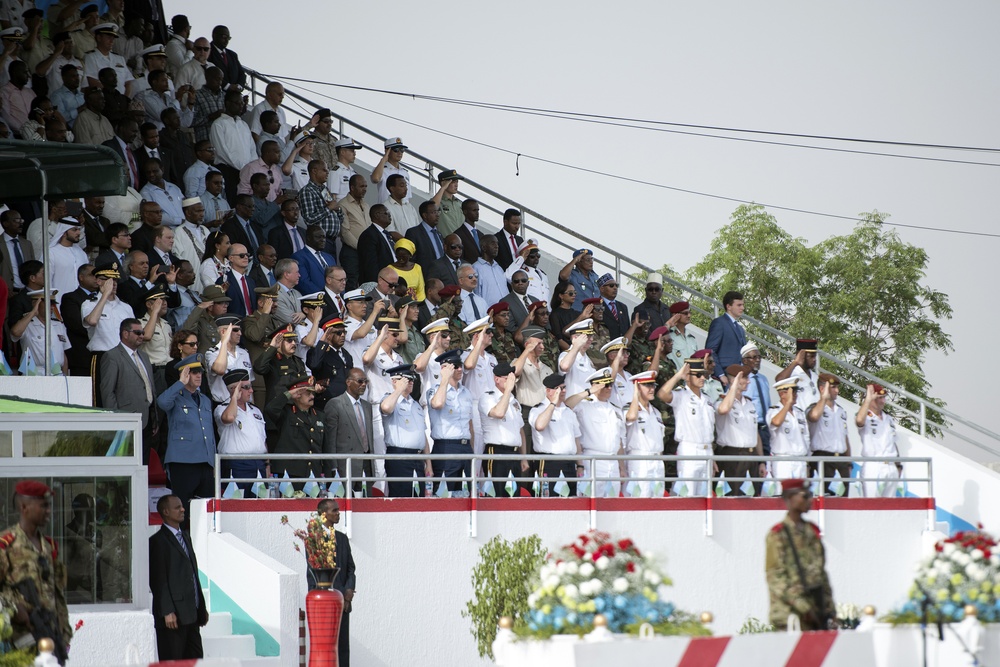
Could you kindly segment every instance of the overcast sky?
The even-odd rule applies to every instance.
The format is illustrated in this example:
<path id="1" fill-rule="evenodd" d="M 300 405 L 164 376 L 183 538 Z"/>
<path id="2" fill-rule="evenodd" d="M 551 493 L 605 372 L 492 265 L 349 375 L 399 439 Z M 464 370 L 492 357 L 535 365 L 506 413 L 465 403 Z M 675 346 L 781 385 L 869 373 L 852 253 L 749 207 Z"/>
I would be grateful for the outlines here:
<path id="1" fill-rule="evenodd" d="M 303 0 L 262 11 L 244 0 L 165 0 L 166 14 L 187 13 L 197 36 L 209 36 L 213 25 L 225 21 L 244 65 L 279 75 L 438 96 L 694 124 L 921 143 L 1000 148 L 997 119 L 998 3 L 912 1 L 809 3 L 798 2 L 626 3 L 509 1 L 505 3 L 349 3 Z M 348 103 L 517 152 L 671 186 L 795 208 L 847 215 L 877 209 L 891 214 L 890 223 L 996 233 L 998 168 L 770 146 L 533 117 L 302 83 L 341 102 L 299 91 L 382 134 L 402 136 L 409 146 L 598 241 L 654 266 L 667 262 L 682 271 L 700 259 L 737 204 L 583 173 L 521 157 L 518 177 L 513 156 L 350 107 Z M 955 353 L 929 357 L 924 367 L 933 389 L 955 412 L 1000 432 L 992 371 L 982 363 L 1000 319 L 991 298 L 1000 239 L 899 228 L 901 239 L 926 249 L 931 257 L 926 283 L 948 294 L 956 316 L 942 325 L 953 338 Z M 772 210 L 783 227 L 811 244 L 852 229 L 849 221 Z M 1000 164 L 1000 154 L 932 151 L 838 143 L 822 145 Z M 363 152 L 358 159 L 374 163 L 378 156 Z"/>

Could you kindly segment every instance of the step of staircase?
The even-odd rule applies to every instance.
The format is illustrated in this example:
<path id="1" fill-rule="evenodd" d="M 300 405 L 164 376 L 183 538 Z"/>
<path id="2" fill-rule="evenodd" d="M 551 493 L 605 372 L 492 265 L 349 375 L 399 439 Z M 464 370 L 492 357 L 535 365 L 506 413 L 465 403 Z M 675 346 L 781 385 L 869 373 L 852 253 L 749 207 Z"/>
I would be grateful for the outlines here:
<path id="1" fill-rule="evenodd" d="M 256 657 L 255 638 L 251 635 L 231 635 L 227 636 L 211 636 L 203 637 L 204 657 L 209 658 L 238 658 L 242 660 Z"/>

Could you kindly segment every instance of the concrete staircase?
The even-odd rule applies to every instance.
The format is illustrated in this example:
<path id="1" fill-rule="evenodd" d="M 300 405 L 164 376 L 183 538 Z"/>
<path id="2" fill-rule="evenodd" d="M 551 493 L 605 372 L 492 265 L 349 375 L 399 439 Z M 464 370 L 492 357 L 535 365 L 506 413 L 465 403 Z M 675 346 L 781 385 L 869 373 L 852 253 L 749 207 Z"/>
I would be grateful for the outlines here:
<path id="1" fill-rule="evenodd" d="M 256 656 L 255 639 L 252 635 L 245 635 L 233 634 L 232 615 L 228 612 L 211 612 L 208 624 L 201 630 L 205 659 L 215 659 L 226 658 L 239 660 L 239 664 L 251 667 L 281 667 L 281 660 L 278 656 L 262 657 Z M 211 609 L 209 589 L 202 589 L 210 609 Z"/>

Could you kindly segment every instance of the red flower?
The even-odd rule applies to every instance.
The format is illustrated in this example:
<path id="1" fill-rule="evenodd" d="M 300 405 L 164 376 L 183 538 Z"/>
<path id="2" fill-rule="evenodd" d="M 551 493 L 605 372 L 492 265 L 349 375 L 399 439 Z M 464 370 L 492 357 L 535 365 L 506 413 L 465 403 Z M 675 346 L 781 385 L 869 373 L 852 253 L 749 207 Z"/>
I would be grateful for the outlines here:
<path id="1" fill-rule="evenodd" d="M 628 550 L 634 546 L 633 542 L 629 539 L 626 538 L 619 541 L 618 544 L 619 549 L 624 550 Z"/>
<path id="2" fill-rule="evenodd" d="M 575 545 L 571 545 L 571 549 L 577 558 L 582 558 L 587 554 L 584 550 L 574 544 Z"/>
<path id="3" fill-rule="evenodd" d="M 630 562 L 627 563 L 626 568 L 627 572 L 632 573 L 635 571 L 635 567 L 634 563 L 630 561 Z"/>
<path id="4" fill-rule="evenodd" d="M 940 542 L 935 545 L 935 550 L 938 552 L 942 552 L 943 550 L 943 544 Z"/>
<path id="5" fill-rule="evenodd" d="M 78 620 L 74 627 L 74 631 L 79 631 L 82 626 L 83 628 L 84 622 L 81 618 L 80 620 Z"/>

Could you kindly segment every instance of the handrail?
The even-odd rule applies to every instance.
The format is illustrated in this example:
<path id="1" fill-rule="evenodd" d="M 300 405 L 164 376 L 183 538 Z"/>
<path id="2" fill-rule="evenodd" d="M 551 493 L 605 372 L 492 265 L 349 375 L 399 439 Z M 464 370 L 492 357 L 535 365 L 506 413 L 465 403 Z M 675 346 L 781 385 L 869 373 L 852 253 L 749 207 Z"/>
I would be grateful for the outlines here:
<path id="1" fill-rule="evenodd" d="M 906 412 L 919 420 L 921 436 L 926 433 L 928 409 L 944 418 L 959 423 L 994 441 L 997 447 L 978 442 L 951 429 L 945 424 L 934 424 L 938 428 L 995 455 L 1000 456 L 1000 434 L 990 430 L 907 390 L 859 368 L 847 361 L 820 350 L 819 357 L 858 376 L 882 385 L 893 392 L 896 399 L 889 402 L 894 409 Z M 465 177 L 466 185 L 522 212 L 522 219 L 527 214 L 588 247 L 592 247 L 613 258 L 613 262 L 595 258 L 595 262 L 612 270 L 620 282 L 623 275 L 638 283 L 642 282 L 639 274 L 658 271 L 572 229 L 472 179 Z M 663 281 L 677 290 L 703 301 L 712 307 L 712 316 L 716 317 L 725 310 L 721 301 L 665 275 Z M 777 338 L 793 342 L 796 337 L 749 316 L 743 314 L 742 321 Z M 423 169 L 414 167 L 415 171 L 427 173 L 429 183 L 433 184 L 433 169 L 444 170 L 445 166 L 422 154 L 408 149 L 408 155 L 425 162 Z M 345 124 L 370 136 L 384 141 L 386 137 L 331 110 L 331 114 L 340 121 L 342 135 Z M 265 85 L 278 80 L 251 69 L 247 69 L 251 82 L 251 92 L 256 96 L 257 92 L 253 85 L 259 82 Z M 286 85 L 285 95 L 315 109 L 321 106 L 298 93 L 288 90 Z M 756 342 L 764 344 L 785 356 L 794 356 L 790 352 L 777 348 L 769 342 L 748 331 L 747 335 Z M 572 249 L 571 245 L 540 230 L 534 230 L 536 234 L 567 249 Z M 919 405 L 921 410 L 918 416 L 898 402 L 898 398 L 904 398 Z M 301 111 L 285 106 L 287 110 L 301 118 L 309 118 Z M 634 268 L 635 272 L 622 272 L 622 262 Z M 526 219 L 523 224 L 524 234 L 528 228 Z M 710 311 L 696 308 L 707 316 Z M 486 206 L 499 213 L 497 208 Z M 382 150 L 372 149 L 378 154 Z"/>

